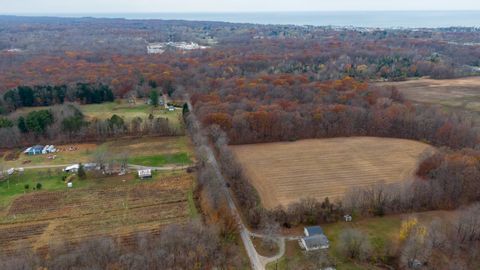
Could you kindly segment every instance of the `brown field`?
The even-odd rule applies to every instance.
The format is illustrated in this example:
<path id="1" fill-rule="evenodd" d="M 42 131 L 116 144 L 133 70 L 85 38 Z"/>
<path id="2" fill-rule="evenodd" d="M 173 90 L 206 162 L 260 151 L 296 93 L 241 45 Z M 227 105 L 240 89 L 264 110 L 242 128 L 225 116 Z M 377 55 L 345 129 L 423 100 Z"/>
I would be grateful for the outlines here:
<path id="1" fill-rule="evenodd" d="M 163 226 L 174 223 L 183 223 L 190 219 L 189 201 L 187 195 L 192 186 L 192 176 L 184 173 L 164 176 L 158 180 L 148 180 L 141 183 L 130 177 L 99 180 L 105 182 L 94 187 L 68 190 L 34 192 L 17 197 L 6 209 L 0 209 L 0 254 L 11 252 L 19 248 L 33 248 L 38 251 L 45 250 L 48 245 L 65 242 L 72 245 L 83 239 L 106 235 L 117 237 L 123 241 L 128 240 L 135 232 L 158 232 Z"/>
<path id="2" fill-rule="evenodd" d="M 466 77 L 468 78 L 450 79 L 444 80 L 424 79 L 426 78 L 399 82 L 378 83 L 378 85 L 389 85 L 396 86 L 406 97 L 406 98 L 417 102 L 442 105 L 448 108 L 467 110 L 468 111 L 480 112 L 480 77 Z"/>
<path id="3" fill-rule="evenodd" d="M 244 168 L 249 178 L 259 193 L 263 206 L 270 209 L 280 205 L 287 205 L 302 198 L 315 198 L 322 201 L 326 196 L 333 199 L 342 197 L 350 187 L 365 186 L 381 182 L 390 183 L 404 180 L 412 175 L 417 166 L 419 156 L 431 146 L 419 142 L 399 139 L 364 137 L 354 137 L 352 138 L 317 139 L 290 142 L 233 146 L 233 151 Z"/>

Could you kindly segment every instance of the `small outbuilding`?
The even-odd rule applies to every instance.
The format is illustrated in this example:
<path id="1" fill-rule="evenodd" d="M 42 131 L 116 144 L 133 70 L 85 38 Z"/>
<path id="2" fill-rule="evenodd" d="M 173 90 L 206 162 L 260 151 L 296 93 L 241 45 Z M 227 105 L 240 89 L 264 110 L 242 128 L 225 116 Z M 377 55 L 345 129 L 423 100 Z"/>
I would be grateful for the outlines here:
<path id="1" fill-rule="evenodd" d="M 145 179 L 152 178 L 152 170 L 150 169 L 146 169 L 142 170 L 138 170 L 138 175 L 140 179 Z"/>
<path id="2" fill-rule="evenodd" d="M 75 164 L 70 166 L 69 166 L 64 169 L 64 172 L 70 173 L 74 172 L 72 173 L 78 172 L 79 166 L 80 168 L 79 164 Z"/>

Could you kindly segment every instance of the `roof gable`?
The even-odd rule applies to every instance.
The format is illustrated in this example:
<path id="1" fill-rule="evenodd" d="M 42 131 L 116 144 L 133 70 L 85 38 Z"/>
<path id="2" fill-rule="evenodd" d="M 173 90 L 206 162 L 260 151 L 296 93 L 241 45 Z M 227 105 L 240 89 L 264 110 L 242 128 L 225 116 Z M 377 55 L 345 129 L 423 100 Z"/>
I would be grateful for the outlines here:
<path id="1" fill-rule="evenodd" d="M 326 236 L 324 235 L 314 235 L 312 236 L 311 236 L 303 238 L 305 245 L 310 249 L 318 247 L 327 246 L 329 245 L 329 242 Z"/>

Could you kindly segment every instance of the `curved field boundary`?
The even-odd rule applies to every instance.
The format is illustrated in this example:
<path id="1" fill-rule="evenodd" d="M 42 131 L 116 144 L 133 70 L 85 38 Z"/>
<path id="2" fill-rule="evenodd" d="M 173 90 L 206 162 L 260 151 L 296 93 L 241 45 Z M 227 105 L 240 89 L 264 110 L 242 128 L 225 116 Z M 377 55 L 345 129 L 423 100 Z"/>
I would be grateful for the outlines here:
<path id="1" fill-rule="evenodd" d="M 273 208 L 279 205 L 285 206 L 302 198 L 314 198 L 321 200 L 327 197 L 331 199 L 341 198 L 349 188 L 357 186 L 365 186 L 381 182 L 390 183 L 401 181 L 411 177 L 417 167 L 419 157 L 423 152 L 431 147 L 426 144 L 414 141 L 400 139 L 365 137 L 354 137 L 350 138 L 317 139 L 288 142 L 232 146 L 234 153 L 244 168 L 247 175 L 260 194 L 264 207 Z"/>

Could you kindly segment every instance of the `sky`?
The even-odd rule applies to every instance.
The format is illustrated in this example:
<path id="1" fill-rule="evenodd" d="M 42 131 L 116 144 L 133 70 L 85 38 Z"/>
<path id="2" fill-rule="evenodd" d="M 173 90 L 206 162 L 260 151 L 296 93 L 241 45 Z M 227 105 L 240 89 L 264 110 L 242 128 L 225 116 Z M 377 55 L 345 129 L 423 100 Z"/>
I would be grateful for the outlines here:
<path id="1" fill-rule="evenodd" d="M 480 0 L 0 0 L 0 14 L 51 13 L 112 13 L 168 12 L 260 12 L 315 11 L 344 11 L 367 10 L 480 10 Z"/>

